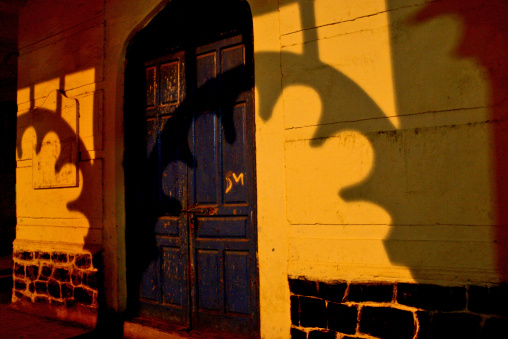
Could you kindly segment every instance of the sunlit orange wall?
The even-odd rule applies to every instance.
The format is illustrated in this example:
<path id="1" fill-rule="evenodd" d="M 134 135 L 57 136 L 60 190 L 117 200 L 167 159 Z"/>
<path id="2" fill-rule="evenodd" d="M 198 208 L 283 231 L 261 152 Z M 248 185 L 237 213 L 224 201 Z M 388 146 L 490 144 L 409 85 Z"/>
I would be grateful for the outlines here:
<path id="1" fill-rule="evenodd" d="M 279 1 L 279 22 L 281 90 L 269 85 L 266 74 L 256 73 L 258 118 L 257 133 L 259 140 L 271 137 L 272 146 L 284 139 L 284 150 L 258 144 L 258 164 L 258 192 L 284 187 L 284 204 L 277 195 L 268 200 L 273 205 L 258 213 L 276 215 L 275 210 L 284 210 L 285 224 L 274 222 L 268 230 L 260 225 L 260 254 L 261 296 L 264 276 L 277 277 L 271 269 L 263 270 L 279 248 L 288 251 L 277 256 L 288 264 L 277 268 L 294 278 L 301 277 L 316 281 L 397 281 L 453 285 L 498 283 L 505 280 L 506 262 L 505 210 L 506 160 L 505 124 L 507 32 L 502 23 L 508 8 L 502 1 L 445 1 L 429 4 L 425 1 L 372 0 L 348 1 L 288 1 Z M 284 165 L 284 182 L 263 183 L 269 173 L 262 168 Z M 256 52 L 256 71 L 273 56 L 269 49 Z M 270 232 L 281 236 L 278 247 L 261 249 Z M 278 123 L 272 134 L 263 129 Z M 273 67 L 273 82 L 278 80 Z"/>
<path id="2" fill-rule="evenodd" d="M 472 57 L 463 57 L 456 52 L 467 31 L 461 15 L 437 15 L 422 23 L 414 18 L 428 6 L 424 1 L 348 1 L 324 1 L 304 2 L 315 9 L 315 28 L 302 26 L 295 18 L 299 10 L 297 1 L 280 8 L 283 85 L 285 89 L 279 104 L 283 105 L 285 124 L 285 154 L 287 189 L 287 219 L 290 224 L 288 270 L 290 275 L 318 279 L 430 281 L 443 283 L 490 282 L 498 280 L 494 248 L 495 205 L 493 156 L 489 77 L 484 66 Z"/>
<path id="3" fill-rule="evenodd" d="M 264 338 L 280 338 L 290 335 L 288 276 L 325 281 L 339 280 L 432 282 L 441 284 L 492 283 L 502 280 L 500 261 L 502 247 L 501 217 L 499 147 L 504 148 L 494 104 L 503 97 L 495 94 L 503 84 L 495 84 L 494 73 L 506 74 L 498 63 L 505 63 L 506 35 L 495 26 L 473 31 L 483 23 L 467 20 L 479 5 L 495 3 L 501 13 L 507 13 L 503 1 L 451 1 L 452 8 L 431 9 L 425 0 L 340 0 L 250 0 L 254 26 L 256 101 L 256 142 L 261 331 Z M 20 16 L 18 156 L 17 184 L 18 220 L 16 246 L 71 248 L 103 247 L 106 253 L 108 302 L 120 311 L 125 305 L 125 273 L 123 177 L 123 83 L 126 49 L 129 41 L 168 1 L 144 0 L 70 1 L 28 1 Z M 465 41 L 486 41 L 496 35 L 500 49 L 491 49 L 489 62 L 474 53 L 460 53 Z M 67 162 L 55 173 L 55 155 L 65 148 Z M 50 120 L 33 119 L 32 110 L 59 115 Z M 63 147 L 59 134 L 78 148 Z"/>
<path id="4" fill-rule="evenodd" d="M 30 1 L 21 9 L 19 20 L 18 123 L 16 155 L 17 159 L 17 225 L 14 249 L 38 251 L 63 250 L 71 253 L 84 252 L 97 252 L 102 246 L 103 210 L 102 156 L 103 142 L 102 128 L 103 92 L 101 85 L 103 78 L 104 34 L 104 6 L 102 1 L 76 1 L 70 6 L 68 1 Z"/>

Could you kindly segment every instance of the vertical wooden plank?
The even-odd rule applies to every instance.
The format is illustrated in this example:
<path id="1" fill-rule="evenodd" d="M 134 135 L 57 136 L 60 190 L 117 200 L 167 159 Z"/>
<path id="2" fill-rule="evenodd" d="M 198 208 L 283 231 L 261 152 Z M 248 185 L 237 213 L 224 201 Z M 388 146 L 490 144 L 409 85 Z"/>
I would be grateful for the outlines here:
<path id="1" fill-rule="evenodd" d="M 251 304 L 249 264 L 249 252 L 245 251 L 225 251 L 225 280 L 226 308 L 227 312 L 247 314 L 251 314 Z"/>
<path id="2" fill-rule="evenodd" d="M 196 94 L 196 99 L 195 103 L 198 111 L 202 111 L 207 110 L 214 106 L 217 99 L 218 90 L 215 79 L 217 75 L 216 58 L 216 51 L 197 56 L 196 61 L 196 85 L 197 89 Z"/>
<path id="3" fill-rule="evenodd" d="M 221 264 L 220 251 L 216 250 L 197 250 L 197 268 L 198 290 L 198 298 L 199 308 L 218 311 L 222 310 L 221 293 Z"/>
<path id="4" fill-rule="evenodd" d="M 195 144 L 195 156 L 196 162 L 194 171 L 195 175 L 195 180 L 196 202 L 203 204 L 213 204 L 217 203 L 218 191 L 217 193 L 218 183 L 218 149 L 217 151 L 218 143 L 217 133 L 218 127 L 217 120 L 217 116 L 210 112 L 206 112 L 195 117 L 195 133 L 196 137 Z"/>
<path id="5" fill-rule="evenodd" d="M 222 166 L 223 170 L 222 191 L 224 195 L 224 201 L 226 204 L 237 203 L 246 203 L 248 198 L 247 190 L 248 186 L 254 184 L 249 181 L 249 176 L 247 172 L 246 159 L 246 151 L 248 148 L 245 137 L 246 132 L 245 119 L 245 104 L 240 104 L 233 108 L 233 124 L 236 136 L 235 141 L 231 144 L 227 142 L 227 138 L 223 138 Z"/>
<path id="6" fill-rule="evenodd" d="M 157 119 L 151 118 L 146 120 L 146 143 L 147 149 L 146 149 L 148 158 L 150 156 L 157 142 L 156 120 Z"/>
<path id="7" fill-rule="evenodd" d="M 149 118 L 146 122 L 146 136 L 147 158 L 150 159 L 156 159 L 149 162 L 147 162 L 147 173 L 158 173 L 158 154 L 159 150 L 158 143 L 157 122 L 157 118 Z M 145 192 L 148 198 L 154 206 L 159 203 L 159 184 L 159 180 L 158 175 L 148 175 L 147 177 L 142 179 L 146 182 Z"/>
<path id="8" fill-rule="evenodd" d="M 147 299 L 154 301 L 158 301 L 159 298 L 160 286 L 159 265 L 160 263 L 158 259 L 157 259 L 150 262 L 146 269 L 143 273 L 141 281 L 141 297 Z"/>
<path id="9" fill-rule="evenodd" d="M 221 49 L 221 74 L 228 74 L 228 76 L 223 78 L 221 82 L 221 87 L 222 97 L 226 97 L 229 100 L 237 101 L 241 98 L 232 97 L 230 96 L 239 92 L 238 89 L 245 89 L 245 67 L 245 49 L 243 44 L 235 46 Z"/>
<path id="10" fill-rule="evenodd" d="M 195 200 L 201 204 L 213 204 L 218 206 L 217 214 L 210 217 L 196 217 L 195 231 L 198 238 L 191 238 L 192 247 L 198 253 L 220 253 L 220 267 L 216 269 L 215 264 L 207 262 L 203 256 L 196 255 L 198 275 L 194 281 L 196 285 L 198 307 L 193 315 L 193 324 L 200 329 L 213 328 L 236 333 L 250 334 L 258 332 L 257 299 L 255 221 L 252 217 L 255 209 L 255 192 L 253 150 L 252 125 L 251 90 L 245 89 L 245 49 L 241 43 L 241 35 L 215 42 L 199 48 L 200 56 L 206 56 L 211 60 L 211 55 L 219 55 L 218 78 L 213 83 L 219 83 L 219 96 L 213 96 L 208 103 L 201 103 L 200 99 L 207 96 L 199 93 L 195 97 L 197 101 L 196 122 L 192 140 L 195 148 L 196 166 L 193 170 L 196 174 L 190 184 L 199 195 L 202 189 L 208 191 L 206 196 L 210 196 L 213 187 L 203 180 L 209 180 L 211 176 L 207 171 L 201 171 L 200 164 L 215 162 L 216 153 L 219 162 L 217 168 L 216 203 Z M 198 88 L 213 91 L 210 80 L 197 83 Z M 210 116 L 218 120 L 215 124 L 205 123 Z M 201 271 L 203 265 L 207 265 L 207 271 Z M 198 74 L 211 74 L 198 70 Z M 202 307 L 203 302 L 211 308 Z"/>
<path id="11" fill-rule="evenodd" d="M 181 182 L 187 179 L 182 177 L 181 168 L 178 157 L 178 141 L 182 132 L 175 124 L 177 119 L 172 116 L 163 116 L 161 119 L 160 147 L 161 151 L 160 169 L 161 173 L 161 214 L 175 216 L 179 216 L 182 208 L 182 187 Z"/>
<path id="12" fill-rule="evenodd" d="M 182 290 L 182 283 L 186 283 L 182 280 L 181 253 L 180 248 L 163 247 L 163 262 L 162 271 L 163 275 L 162 279 L 163 283 L 163 302 L 181 306 L 183 297 Z"/>

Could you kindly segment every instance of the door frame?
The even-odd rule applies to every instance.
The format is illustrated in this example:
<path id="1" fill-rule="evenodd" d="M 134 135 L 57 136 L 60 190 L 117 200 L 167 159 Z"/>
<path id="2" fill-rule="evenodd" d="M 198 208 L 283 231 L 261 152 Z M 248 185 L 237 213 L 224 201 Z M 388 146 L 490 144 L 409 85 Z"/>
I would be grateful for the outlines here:
<path id="1" fill-rule="evenodd" d="M 126 201 L 126 243 L 129 244 L 128 233 L 129 224 L 138 220 L 134 215 L 134 219 L 129 215 L 129 211 L 133 204 L 129 202 L 128 191 L 131 190 L 132 182 L 128 182 L 137 172 L 137 168 L 129 168 L 132 153 L 131 151 L 137 147 L 132 147 L 134 140 L 139 140 L 139 136 L 133 135 L 132 130 L 133 126 L 137 125 L 139 121 L 134 120 L 128 115 L 138 106 L 129 101 L 129 97 L 133 89 L 130 85 L 130 71 L 136 73 L 136 70 L 130 70 L 135 66 L 130 66 L 128 62 L 125 74 L 125 91 L 124 128 L 125 158 L 124 162 Z M 131 283 L 129 287 L 129 277 L 127 277 L 128 289 L 127 300 L 129 311 L 137 309 L 139 297 L 132 297 L 133 288 Z M 259 263 L 257 261 L 255 274 L 257 289 L 257 303 L 256 308 L 258 333 L 259 331 L 259 274 L 258 267 Z M 257 227 L 257 208 L 255 207 L 253 213 L 253 228 L 254 242 L 258 248 L 257 236 L 258 232 Z M 257 169 L 256 162 L 256 156 L 255 152 L 252 156 L 254 175 L 254 183 L 253 188 L 255 197 L 257 197 L 257 182 L 256 173 Z M 256 150 L 256 129 L 255 122 L 251 128 L 252 134 L 252 142 L 253 150 Z M 253 89 L 251 93 L 252 121 L 256 122 L 254 102 L 254 92 Z M 252 29 L 249 34 L 250 38 L 248 47 L 250 50 L 249 55 L 253 59 L 253 52 Z M 140 258 L 130 258 L 129 247 L 127 250 L 127 264 L 129 267 L 129 261 L 138 261 Z M 127 59 L 130 63 L 129 56 L 129 51 L 127 51 Z M 176 51 L 180 46 L 176 46 L 172 51 Z M 254 77 L 254 69 L 251 70 L 252 77 Z M 251 83 L 254 84 L 254 78 Z M 255 198 L 256 202 L 259 198 Z M 252 66 L 254 65 L 252 60 Z"/>

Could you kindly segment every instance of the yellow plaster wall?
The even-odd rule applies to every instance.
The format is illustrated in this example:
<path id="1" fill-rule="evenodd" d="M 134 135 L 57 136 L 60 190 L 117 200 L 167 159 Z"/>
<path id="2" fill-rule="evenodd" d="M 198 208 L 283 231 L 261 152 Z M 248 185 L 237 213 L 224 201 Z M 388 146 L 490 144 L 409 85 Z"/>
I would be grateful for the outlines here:
<path id="1" fill-rule="evenodd" d="M 267 106 L 256 99 L 256 152 L 258 189 L 258 248 L 260 291 L 261 333 L 264 338 L 283 338 L 289 336 L 289 292 L 287 280 L 288 226 L 285 216 L 285 191 L 283 113 L 280 106 L 267 112 Z M 105 111 L 111 112 L 104 117 L 104 157 L 109 160 L 104 167 L 104 176 L 112 179 L 104 183 L 105 205 L 105 222 L 104 232 L 108 232 L 108 236 L 104 236 L 105 242 L 113 244 L 110 248 L 118 248 L 116 267 L 118 274 L 118 295 L 120 307 L 125 307 L 125 258 L 122 252 L 124 228 L 123 217 L 123 170 L 121 166 L 123 145 L 122 134 L 123 98 L 123 77 L 125 54 L 128 43 L 135 33 L 145 26 L 164 6 L 167 1 L 107 1 L 106 6 L 106 16 L 107 24 L 105 71 L 106 77 L 104 87 Z M 256 93 L 260 90 L 265 91 L 264 102 L 277 100 L 280 89 L 280 44 L 278 7 L 275 1 L 250 1 L 254 24 L 254 33 Z M 272 114 L 270 119 L 266 121 L 260 117 Z M 117 227 L 108 227 L 108 223 L 116 223 Z"/>
<path id="2" fill-rule="evenodd" d="M 49 7 L 45 1 L 29 1 L 21 10 L 19 20 L 18 110 L 17 171 L 17 226 L 15 248 L 38 250 L 42 247 L 46 248 L 63 249 L 79 247 L 88 249 L 101 247 L 102 239 L 101 233 L 103 213 L 102 198 L 102 162 L 100 154 L 102 147 L 102 93 L 99 85 L 103 77 L 104 10 L 102 1 L 76 1 L 71 7 L 66 1 L 54 1 Z"/>
<path id="3" fill-rule="evenodd" d="M 364 0 L 352 2 L 318 0 L 301 2 L 313 4 L 315 12 L 314 26 L 299 25 L 299 2 L 281 2 L 281 62 L 283 94 L 278 104 L 283 107 L 285 126 L 285 156 L 287 195 L 287 219 L 290 224 L 288 275 L 316 280 L 410 281 L 455 284 L 472 281 L 481 283 L 497 281 L 493 236 L 494 210 L 491 129 L 489 122 L 489 83 L 482 65 L 470 58 L 460 58 L 455 51 L 464 33 L 463 23 L 456 16 L 443 16 L 418 25 L 410 20 L 425 7 L 425 1 L 414 1 L 397 7 L 388 1 Z"/>
<path id="4" fill-rule="evenodd" d="M 258 250 L 260 293 L 261 333 L 263 338 L 288 338 L 290 329 L 288 276 L 325 281 L 338 280 L 431 281 L 449 284 L 467 281 L 490 282 L 497 280 L 493 259 L 490 130 L 488 120 L 488 89 L 483 68 L 471 59 L 457 58 L 452 53 L 464 29 L 456 17 L 441 17 L 416 26 L 408 21 L 425 3 L 417 0 L 397 7 L 383 0 L 338 1 L 334 0 L 250 0 L 254 26 L 256 102 L 256 147 L 258 211 Z M 26 118 L 18 126 L 18 223 L 17 244 L 49 242 L 59 247 L 62 242 L 101 245 L 105 251 L 107 303 L 120 311 L 126 307 L 124 179 L 123 174 L 123 85 L 126 49 L 130 39 L 156 15 L 168 1 L 142 0 L 79 1 L 80 8 L 57 4 L 49 10 L 41 0 L 27 2 L 20 18 L 20 72 L 18 99 L 21 115 L 46 103 L 45 99 L 58 88 L 80 103 L 78 135 L 81 139 L 78 187 L 34 190 L 32 183 L 32 151 L 35 132 Z M 82 211 L 67 209 L 67 203 L 80 196 Z M 90 191 L 83 192 L 83 178 L 87 178 Z"/>
<path id="5" fill-rule="evenodd" d="M 279 14 L 276 3 L 272 1 L 249 1 L 253 15 L 254 37 L 255 88 L 256 131 L 256 156 L 258 231 L 258 256 L 259 268 L 261 337 L 266 338 L 285 338 L 289 336 L 290 321 L 289 294 L 287 275 L 287 262 L 289 225 L 285 217 L 286 203 L 284 135 L 282 132 L 284 127 L 284 116 L 283 107 L 279 105 L 273 107 L 268 103 L 277 101 L 281 88 L 279 24 Z"/>
<path id="6" fill-rule="evenodd" d="M 125 259 L 125 232 L 123 186 L 123 75 L 126 47 L 128 42 L 141 27 L 162 8 L 167 1 L 72 1 L 62 0 L 54 1 L 34 0 L 27 2 L 20 14 L 20 42 L 18 107 L 17 234 L 15 248 L 36 250 L 51 248 L 73 250 L 80 248 L 95 250 L 101 247 L 103 251 L 105 278 L 105 298 L 109 306 L 120 311 L 125 310 L 126 300 Z M 65 166 L 73 166 L 78 173 L 75 187 L 43 189 L 34 189 L 33 180 L 34 167 L 33 161 L 38 131 L 49 139 L 43 140 L 43 151 L 49 140 L 68 127 L 75 133 L 79 150 L 79 161 Z M 58 117 L 63 111 L 58 99 L 52 99 L 58 95 L 61 89 L 67 98 L 74 100 L 79 110 L 76 120 L 66 124 Z M 55 119 L 39 128 L 34 125 L 32 117 L 35 109 Z M 49 150 L 55 159 L 64 152 L 62 147 Z M 50 173 L 56 161 L 46 163 Z"/>

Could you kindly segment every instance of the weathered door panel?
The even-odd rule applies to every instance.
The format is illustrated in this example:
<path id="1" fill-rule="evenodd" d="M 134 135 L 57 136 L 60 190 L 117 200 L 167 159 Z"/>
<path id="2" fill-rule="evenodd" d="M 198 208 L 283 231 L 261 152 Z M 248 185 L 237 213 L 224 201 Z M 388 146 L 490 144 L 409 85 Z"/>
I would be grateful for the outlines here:
<path id="1" fill-rule="evenodd" d="M 253 135 L 252 89 L 247 82 L 246 73 L 250 65 L 246 65 L 245 46 L 241 35 L 196 48 L 196 99 L 211 98 L 207 101 L 196 105 L 192 128 L 192 148 L 195 155 L 195 163 L 189 170 L 189 205 L 214 208 L 212 215 L 196 215 L 191 235 L 191 266 L 195 273 L 191 278 L 192 310 L 192 323 L 195 328 L 213 328 L 243 333 L 254 333 L 257 322 L 257 284 L 255 214 L 255 185 Z M 208 86 L 215 75 L 214 86 Z M 204 94 L 199 91 L 202 86 L 206 88 Z"/>
<path id="2" fill-rule="evenodd" d="M 256 252 L 255 185 L 253 133 L 253 96 L 251 55 L 248 57 L 242 35 L 195 48 L 146 63 L 146 107 L 147 174 L 148 196 L 154 207 L 154 216 L 148 223 L 155 222 L 154 233 L 157 252 L 142 276 L 141 314 L 177 321 L 193 329 L 207 330 L 212 329 L 252 335 L 258 333 L 258 298 Z"/>
<path id="3" fill-rule="evenodd" d="M 147 231 L 153 228 L 155 247 L 151 262 L 143 273 L 141 278 L 140 309 L 141 314 L 172 320 L 188 325 L 190 308 L 189 297 L 188 242 L 188 228 L 186 216 L 181 213 L 182 208 L 187 200 L 186 180 L 187 176 L 187 167 L 182 161 L 181 139 L 187 136 L 180 128 L 179 109 L 185 97 L 185 65 L 183 53 L 177 53 L 147 63 L 146 72 L 146 124 L 147 160 L 145 180 L 145 196 L 150 202 L 151 210 L 147 211 L 146 226 Z"/>

